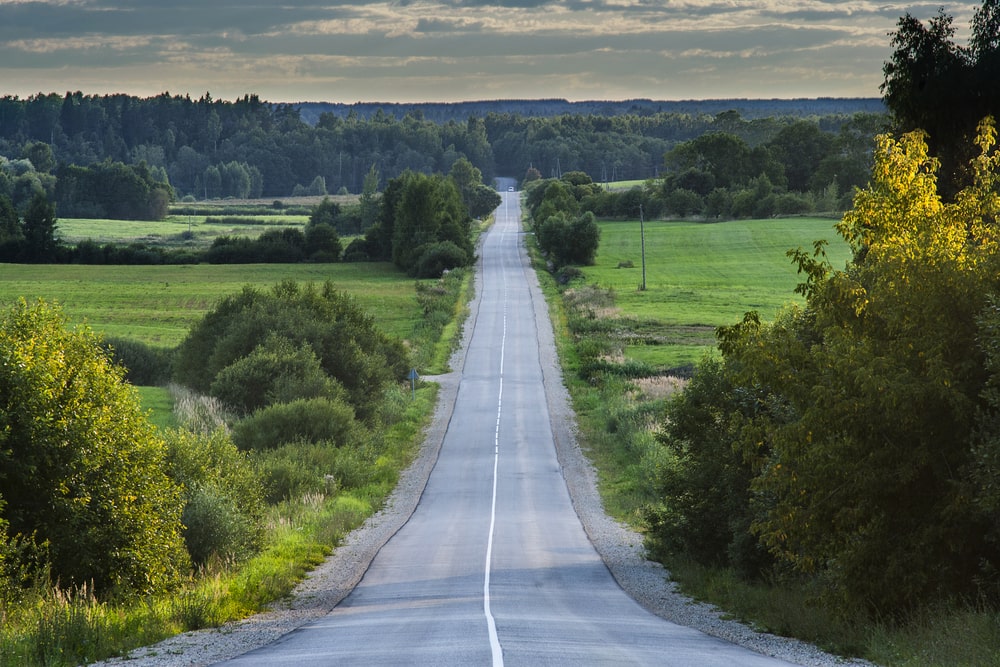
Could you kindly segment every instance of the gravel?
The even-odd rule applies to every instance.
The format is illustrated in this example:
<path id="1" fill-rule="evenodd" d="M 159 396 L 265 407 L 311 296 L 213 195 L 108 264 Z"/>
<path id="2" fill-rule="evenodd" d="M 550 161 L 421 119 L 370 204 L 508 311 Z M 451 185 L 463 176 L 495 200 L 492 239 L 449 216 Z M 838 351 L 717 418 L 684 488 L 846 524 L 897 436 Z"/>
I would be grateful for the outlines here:
<path id="1" fill-rule="evenodd" d="M 138 667 L 171 667 L 207 665 L 226 660 L 268 643 L 302 625 L 329 613 L 359 582 L 378 550 L 403 526 L 416 507 L 429 474 L 433 468 L 453 409 L 460 377 L 451 373 L 422 379 L 440 384 L 439 403 L 417 459 L 401 476 L 400 482 L 383 509 L 350 534 L 328 559 L 303 580 L 289 599 L 276 603 L 270 611 L 218 628 L 184 633 L 98 665 Z M 671 622 L 688 626 L 766 655 L 804 666 L 869 665 L 866 661 L 841 659 L 804 642 L 755 631 L 746 625 L 726 618 L 721 610 L 681 595 L 662 565 L 645 559 L 641 536 L 605 514 L 596 485 L 596 472 L 578 447 L 575 435 L 575 417 L 561 376 L 551 328 L 542 326 L 539 332 L 541 358 L 557 454 L 574 506 L 590 539 L 619 585 L 645 608 Z M 549 322 L 547 307 L 533 271 L 528 275 L 537 322 Z M 468 341 L 467 331 L 450 367 L 460 369 Z M 474 312 L 478 307 L 478 292 L 469 309 Z"/>

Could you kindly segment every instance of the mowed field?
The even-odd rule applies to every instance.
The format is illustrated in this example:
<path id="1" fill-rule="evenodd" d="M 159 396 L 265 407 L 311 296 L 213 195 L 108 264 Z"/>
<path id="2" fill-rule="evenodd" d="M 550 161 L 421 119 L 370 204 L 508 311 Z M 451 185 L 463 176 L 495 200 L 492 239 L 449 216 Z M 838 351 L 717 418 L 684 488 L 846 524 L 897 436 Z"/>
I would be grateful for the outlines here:
<path id="1" fill-rule="evenodd" d="M 20 297 L 58 302 L 73 324 L 86 321 L 93 330 L 106 335 L 127 337 L 161 347 L 174 347 L 185 337 L 190 327 L 222 298 L 239 291 L 246 285 L 267 288 L 284 280 L 321 283 L 330 279 L 337 288 L 354 296 L 362 307 L 373 316 L 384 331 L 401 338 L 409 336 L 421 314 L 417 303 L 413 280 L 387 263 L 350 263 L 346 264 L 293 264 L 118 266 L 0 264 L 0 306 L 6 306 Z"/>
<path id="2" fill-rule="evenodd" d="M 309 216 L 301 215 L 234 216 L 172 215 L 161 221 L 140 221 L 64 218 L 58 220 L 56 236 L 63 242 L 72 245 L 88 240 L 102 244 L 109 243 L 125 244 L 132 243 L 141 243 L 152 246 L 205 248 L 220 236 L 243 236 L 255 238 L 266 231 L 286 227 L 304 228 Z M 210 218 L 221 219 L 230 218 L 224 222 L 209 222 Z M 240 219 L 245 224 L 232 224 L 232 219 Z"/>
<path id="3" fill-rule="evenodd" d="M 786 304 L 803 301 L 793 290 L 804 279 L 785 252 L 800 247 L 811 253 L 815 239 L 828 240 L 827 255 L 835 270 L 843 268 L 851 255 L 848 246 L 834 231 L 835 221 L 828 218 L 784 218 L 713 223 L 683 222 L 645 222 L 646 291 L 638 290 L 642 282 L 641 238 L 639 221 L 601 222 L 601 240 L 595 266 L 585 267 L 586 282 L 614 290 L 620 315 L 636 320 L 631 326 L 634 343 L 626 348 L 627 357 L 669 367 L 694 363 L 715 347 L 715 327 L 737 323 L 747 311 L 754 310 L 768 321 Z"/>

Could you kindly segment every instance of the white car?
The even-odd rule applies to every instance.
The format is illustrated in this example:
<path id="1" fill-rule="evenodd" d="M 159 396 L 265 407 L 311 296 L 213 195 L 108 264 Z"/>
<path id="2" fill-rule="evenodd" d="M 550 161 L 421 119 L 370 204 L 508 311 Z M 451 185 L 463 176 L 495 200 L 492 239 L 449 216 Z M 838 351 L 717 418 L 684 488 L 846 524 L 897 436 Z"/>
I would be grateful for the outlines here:
<path id="1" fill-rule="evenodd" d="M 509 192 L 514 192 L 514 188 L 513 186 L 509 186 L 508 189 Z"/>

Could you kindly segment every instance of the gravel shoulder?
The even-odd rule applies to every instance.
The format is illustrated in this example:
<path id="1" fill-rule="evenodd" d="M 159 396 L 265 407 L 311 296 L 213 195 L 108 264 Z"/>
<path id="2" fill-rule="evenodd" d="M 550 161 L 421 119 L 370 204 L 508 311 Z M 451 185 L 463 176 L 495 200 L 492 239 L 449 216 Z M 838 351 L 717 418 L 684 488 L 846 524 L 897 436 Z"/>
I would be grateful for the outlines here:
<path id="1" fill-rule="evenodd" d="M 226 660 L 268 643 L 302 625 L 329 613 L 359 582 L 379 549 L 406 523 L 415 508 L 439 453 L 457 395 L 460 372 L 425 379 L 440 384 L 438 406 L 416 461 L 401 475 L 400 482 L 383 509 L 350 534 L 328 559 L 306 577 L 290 598 L 275 605 L 270 611 L 218 628 L 185 633 L 134 651 L 128 656 L 105 661 L 99 665 L 127 665 L 131 667 L 185 667 L 207 665 Z M 659 564 L 645 559 L 640 535 L 606 515 L 597 490 L 595 471 L 576 443 L 575 416 L 562 379 L 551 326 L 541 326 L 539 334 L 540 355 L 557 453 L 573 503 L 590 539 L 620 586 L 649 611 L 671 622 L 688 626 L 767 655 L 805 666 L 866 665 L 871 663 L 838 658 L 800 641 L 757 632 L 743 624 L 723 618 L 722 612 L 710 605 L 699 603 L 678 593 L 666 570 Z M 547 306 L 533 270 L 527 271 L 537 322 L 549 322 Z M 461 370 L 468 341 L 468 330 L 451 361 L 451 368 Z M 469 307 L 472 321 L 479 306 L 479 289 Z"/>

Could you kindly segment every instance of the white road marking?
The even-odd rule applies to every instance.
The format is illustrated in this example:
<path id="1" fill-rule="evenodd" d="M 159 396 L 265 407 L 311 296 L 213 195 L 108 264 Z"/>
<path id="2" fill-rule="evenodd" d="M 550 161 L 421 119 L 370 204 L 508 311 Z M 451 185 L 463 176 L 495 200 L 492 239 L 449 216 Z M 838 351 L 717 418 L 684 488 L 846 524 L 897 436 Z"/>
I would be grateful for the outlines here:
<path id="1" fill-rule="evenodd" d="M 490 605 L 490 582 L 492 554 L 496 520 L 496 507 L 498 476 L 499 450 L 499 435 L 502 412 L 504 359 L 507 328 L 507 302 L 506 273 L 504 273 L 504 288 L 503 327 L 500 354 L 500 370 L 498 404 L 494 443 L 495 447 L 490 524 L 486 555 L 484 583 L 484 612 L 488 627 L 493 667 L 504 667 L 503 655 Z"/>

